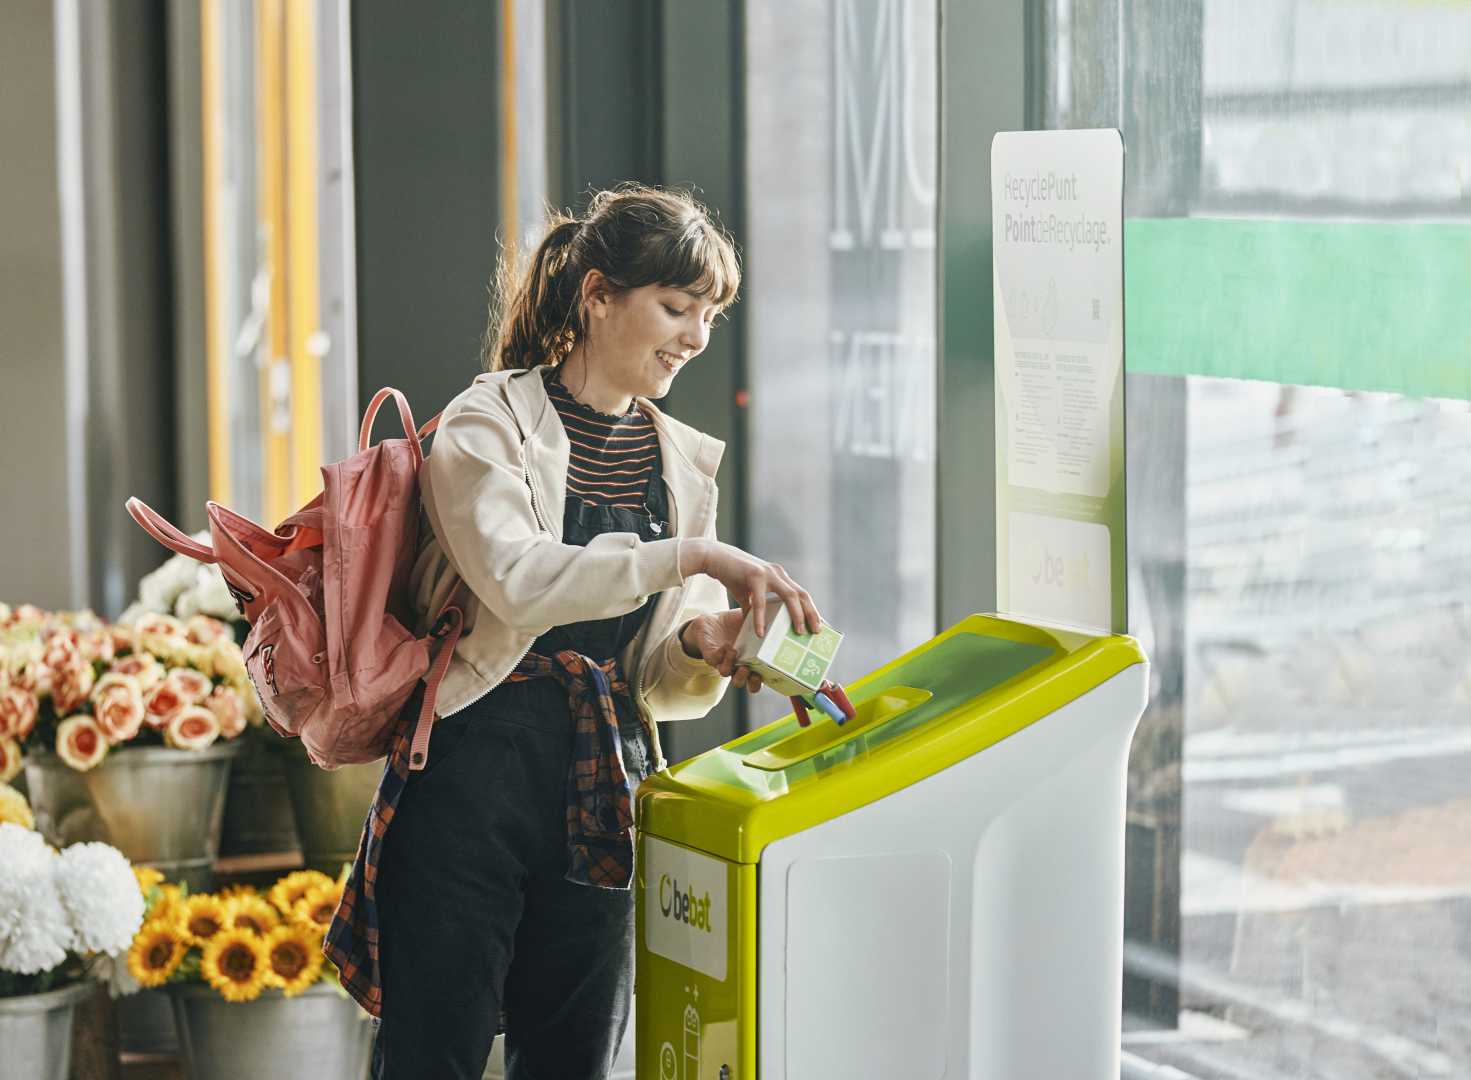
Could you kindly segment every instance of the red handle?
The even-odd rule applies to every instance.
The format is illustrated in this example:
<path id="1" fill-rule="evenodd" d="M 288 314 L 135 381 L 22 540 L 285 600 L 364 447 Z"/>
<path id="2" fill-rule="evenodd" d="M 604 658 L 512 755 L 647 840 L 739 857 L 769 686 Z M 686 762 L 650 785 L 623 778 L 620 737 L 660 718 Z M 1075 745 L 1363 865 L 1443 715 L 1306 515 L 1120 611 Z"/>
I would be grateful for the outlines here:
<path id="1" fill-rule="evenodd" d="M 810 715 L 807 708 L 801 697 L 792 695 L 789 699 L 793 707 L 795 715 L 800 727 L 807 728 L 810 724 Z"/>
<path id="2" fill-rule="evenodd" d="M 393 388 L 383 388 L 375 394 L 365 412 L 360 432 L 359 445 L 359 452 L 367 450 L 370 444 L 373 423 L 381 406 L 390 396 L 395 400 L 406 437 L 411 447 L 414 456 L 416 468 L 422 465 L 423 454 L 412 413 L 404 394 Z"/>
<path id="3" fill-rule="evenodd" d="M 139 525 L 165 547 L 201 562 L 212 564 L 219 562 L 213 547 L 207 547 L 193 540 L 136 497 L 130 497 L 126 504 L 127 511 Z"/>

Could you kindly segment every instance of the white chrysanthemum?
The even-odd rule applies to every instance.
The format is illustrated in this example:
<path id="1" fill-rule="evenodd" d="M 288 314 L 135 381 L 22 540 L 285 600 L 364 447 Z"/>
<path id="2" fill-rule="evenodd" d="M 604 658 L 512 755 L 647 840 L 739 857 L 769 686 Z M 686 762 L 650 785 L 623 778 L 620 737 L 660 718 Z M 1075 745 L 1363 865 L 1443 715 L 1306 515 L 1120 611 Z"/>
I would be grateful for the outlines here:
<path id="1" fill-rule="evenodd" d="M 118 850 L 104 843 L 88 842 L 68 846 L 56 862 L 53 873 L 62 904 L 70 918 L 77 951 L 115 953 L 128 947 L 142 923 L 145 903 L 130 865 Z"/>
<path id="2" fill-rule="evenodd" d="M 117 620 L 117 624 L 129 628 L 133 627 L 139 619 L 148 614 L 153 613 L 149 607 L 141 602 L 135 601 L 123 610 Z"/>
<path id="3" fill-rule="evenodd" d="M 198 564 L 187 556 L 175 555 L 163 563 L 159 568 L 143 577 L 139 585 L 139 602 L 152 611 L 162 613 L 171 612 L 179 595 L 194 584 Z"/>
<path id="4" fill-rule="evenodd" d="M 21 974 L 37 974 L 51 969 L 63 962 L 75 939 L 52 874 L 57 858 L 39 834 L 10 823 L 2 823 L 0 827 L 0 969 Z"/>
<path id="5" fill-rule="evenodd" d="M 216 565 L 206 564 L 197 566 L 196 577 L 191 587 L 180 594 L 175 603 L 174 614 L 183 619 L 196 614 L 208 615 L 228 622 L 239 619 L 240 615 L 233 597 L 226 586 L 222 573 Z"/>
<path id="6" fill-rule="evenodd" d="M 5 879 L 12 876 L 11 872 L 21 873 L 36 865 L 47 865 L 44 860 L 55 857 L 55 852 L 37 832 L 6 823 L 0 825 L 0 871 Z"/>

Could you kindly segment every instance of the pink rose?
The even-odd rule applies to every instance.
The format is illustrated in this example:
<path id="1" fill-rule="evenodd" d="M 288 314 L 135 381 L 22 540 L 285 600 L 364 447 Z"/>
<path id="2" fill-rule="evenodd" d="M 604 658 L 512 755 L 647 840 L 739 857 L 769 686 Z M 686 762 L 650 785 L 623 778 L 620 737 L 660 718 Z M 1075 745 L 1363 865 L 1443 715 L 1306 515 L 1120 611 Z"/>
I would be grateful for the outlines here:
<path id="1" fill-rule="evenodd" d="M 22 753 L 19 743 L 12 739 L 0 737 L 0 784 L 7 783 L 20 772 L 22 765 Z"/>
<path id="2" fill-rule="evenodd" d="M 92 690 L 95 679 L 93 669 L 90 664 L 82 663 L 76 666 L 58 670 L 51 690 L 53 706 L 59 716 L 73 712 L 85 701 Z"/>
<path id="3" fill-rule="evenodd" d="M 190 668 L 172 668 L 168 672 L 164 682 L 174 684 L 188 704 L 199 704 L 209 695 L 213 687 L 212 680 L 206 675 Z"/>
<path id="4" fill-rule="evenodd" d="M 133 652 L 136 648 L 136 636 L 133 628 L 120 624 L 110 624 L 106 630 L 110 638 L 114 655 Z"/>
<path id="5" fill-rule="evenodd" d="M 144 692 L 144 688 L 136 676 L 109 670 L 98 679 L 92 691 L 92 698 L 95 702 L 104 694 L 118 688 L 124 688 L 136 693 L 141 697 Z"/>
<path id="6" fill-rule="evenodd" d="M 37 696 L 33 692 L 14 686 L 0 693 L 0 737 L 6 737 L 23 741 L 33 729 L 37 715 L 39 702 Z"/>
<path id="7" fill-rule="evenodd" d="M 19 672 L 12 678 L 12 685 L 31 692 L 39 696 L 50 693 L 54 677 L 52 670 L 38 659 L 26 662 Z"/>
<path id="8" fill-rule="evenodd" d="M 221 723 L 208 709 L 195 705 L 189 705 L 170 715 L 165 730 L 165 740 L 169 745 L 179 749 L 203 750 L 213 743 L 221 734 Z"/>
<path id="9" fill-rule="evenodd" d="M 151 728 L 162 731 L 167 727 L 169 719 L 176 713 L 192 703 L 173 681 L 166 679 L 149 693 L 145 700 L 145 715 L 144 722 Z"/>
<path id="10" fill-rule="evenodd" d="M 145 694 L 161 683 L 165 676 L 165 670 L 156 658 L 146 653 L 136 653 L 114 660 L 108 673 L 131 676 L 137 679 L 141 691 Z"/>
<path id="11" fill-rule="evenodd" d="M 99 661 L 105 663 L 109 662 L 114 658 L 115 650 L 112 636 L 106 629 L 89 632 L 83 635 L 79 642 L 79 648 L 83 659 L 89 663 Z"/>
<path id="12" fill-rule="evenodd" d="M 204 703 L 205 707 L 218 718 L 223 738 L 233 739 L 243 731 L 246 725 L 245 707 L 238 692 L 227 685 L 216 686 Z"/>
<path id="13" fill-rule="evenodd" d="M 208 616 L 196 614 L 187 620 L 185 626 L 187 638 L 191 643 L 201 645 L 210 645 L 223 638 L 232 636 L 228 627 L 221 621 Z"/>
<path id="14" fill-rule="evenodd" d="M 41 659 L 46 666 L 54 671 L 59 671 L 77 667 L 84 663 L 73 632 L 64 630 L 55 633 L 45 641 L 45 648 Z"/>
<path id="15" fill-rule="evenodd" d="M 57 730 L 57 752 L 68 765 L 79 771 L 87 771 L 99 764 L 107 754 L 108 746 L 107 739 L 92 717 L 84 714 L 77 714 L 62 721 Z"/>
<path id="16" fill-rule="evenodd" d="M 135 633 L 140 636 L 176 637 L 181 638 L 185 637 L 184 623 L 168 614 L 148 613 L 139 618 L 134 625 Z"/>
<path id="17" fill-rule="evenodd" d="M 144 700 L 135 683 L 132 687 L 119 683 L 110 685 L 94 698 L 94 714 L 98 725 L 110 743 L 115 745 L 132 739 L 140 730 L 145 714 Z"/>

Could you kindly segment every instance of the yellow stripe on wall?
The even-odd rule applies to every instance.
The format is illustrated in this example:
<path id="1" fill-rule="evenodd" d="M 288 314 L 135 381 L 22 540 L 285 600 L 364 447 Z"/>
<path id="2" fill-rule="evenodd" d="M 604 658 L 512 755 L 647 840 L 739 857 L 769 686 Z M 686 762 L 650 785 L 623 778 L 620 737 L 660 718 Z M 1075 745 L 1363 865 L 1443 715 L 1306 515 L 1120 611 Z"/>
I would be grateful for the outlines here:
<path id="1" fill-rule="evenodd" d="M 226 505 L 232 501 L 229 390 L 226 372 L 230 352 L 228 331 L 223 325 L 223 303 L 220 267 L 219 194 L 221 181 L 221 145 L 224 136 L 220 112 L 222 101 L 220 86 L 222 74 L 219 0 L 201 0 L 201 13 L 202 221 L 204 272 L 204 304 L 209 498 Z"/>
<path id="2" fill-rule="evenodd" d="M 287 5 L 285 29 L 286 145 L 287 191 L 286 221 L 289 281 L 289 352 L 291 368 L 291 508 L 305 504 L 321 490 L 322 430 L 321 359 L 313 348 L 320 323 L 318 239 L 315 4 L 300 2 Z"/>
<path id="3" fill-rule="evenodd" d="M 260 375 L 264 525 L 272 528 L 291 512 L 289 409 L 282 408 L 290 387 L 287 232 L 284 136 L 285 129 L 283 59 L 284 18 L 281 0 L 256 0 L 257 142 L 258 163 L 257 170 L 258 220 L 264 236 L 269 277 L 269 301 L 265 327 L 268 353 Z"/>

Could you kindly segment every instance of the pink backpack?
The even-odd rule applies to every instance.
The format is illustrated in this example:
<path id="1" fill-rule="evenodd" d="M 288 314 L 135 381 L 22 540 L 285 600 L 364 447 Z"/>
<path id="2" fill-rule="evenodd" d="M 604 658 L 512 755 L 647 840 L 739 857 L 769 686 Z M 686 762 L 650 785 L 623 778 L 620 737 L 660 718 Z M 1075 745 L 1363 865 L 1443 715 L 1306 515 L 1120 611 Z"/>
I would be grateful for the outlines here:
<path id="1" fill-rule="evenodd" d="M 406 585 L 417 547 L 420 504 L 418 473 L 424 459 L 421 441 L 437 427 L 437 416 L 417 432 L 409 406 L 401 392 L 387 387 L 377 393 L 364 414 L 357 454 L 322 468 L 324 492 L 272 532 L 212 501 L 206 503 L 212 546 L 195 542 L 138 499 L 129 498 L 126 509 L 139 524 L 164 546 L 205 563 L 217 563 L 235 600 L 252 626 L 243 647 L 246 668 L 271 727 L 283 736 L 300 736 L 312 762 L 326 769 L 375 760 L 389 753 L 397 716 L 421 679 L 428 679 L 410 752 L 410 769 L 421 770 L 426 759 L 438 689 L 461 632 L 463 619 L 456 589 L 439 613 L 429 635 L 418 639 L 407 628 L 415 622 Z M 369 446 L 372 424 L 381 405 L 391 395 L 396 402 L 406 437 Z M 431 669 L 431 639 L 442 640 Z"/>

